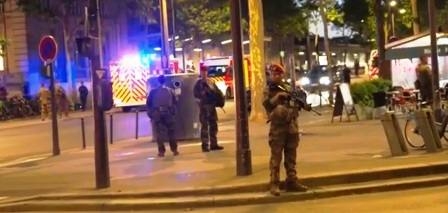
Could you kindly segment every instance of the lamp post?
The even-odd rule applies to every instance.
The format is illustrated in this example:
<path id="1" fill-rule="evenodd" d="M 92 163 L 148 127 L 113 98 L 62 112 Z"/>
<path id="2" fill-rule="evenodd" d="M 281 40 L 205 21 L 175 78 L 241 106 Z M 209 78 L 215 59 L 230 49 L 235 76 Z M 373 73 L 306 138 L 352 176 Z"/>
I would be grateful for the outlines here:
<path id="1" fill-rule="evenodd" d="M 174 0 L 170 0 L 171 5 L 172 22 L 172 53 L 174 58 L 176 58 L 176 30 L 175 19 L 176 15 L 175 10 L 175 2 Z"/>
<path id="2" fill-rule="evenodd" d="M 431 63 L 433 78 L 433 85 L 434 87 L 432 91 L 433 99 L 433 110 L 440 109 L 440 98 L 435 91 L 439 89 L 439 72 L 437 42 L 436 29 L 436 14 L 435 4 L 434 0 L 429 0 L 428 3 L 428 9 L 429 19 L 430 29 L 431 59 Z"/>
<path id="3" fill-rule="evenodd" d="M 236 112 L 236 158 L 237 176 L 246 176 L 252 174 L 251 149 L 250 151 L 249 135 L 248 118 L 247 97 L 244 84 L 243 59 L 242 32 L 241 19 L 241 0 L 230 0 L 231 18 L 231 28 L 233 51 L 233 65 L 235 90 Z"/>
<path id="4" fill-rule="evenodd" d="M 161 56 L 162 68 L 164 72 L 168 72 L 169 68 L 169 53 L 170 51 L 168 37 L 168 25 L 167 4 L 167 0 L 159 0 L 160 12 L 161 36 L 162 40 L 161 49 Z M 176 39 L 173 39 L 174 43 L 175 42 L 174 40 Z"/>
<path id="5" fill-rule="evenodd" d="M 389 12 L 391 19 L 391 24 L 392 36 L 395 36 L 395 12 L 394 10 L 397 4 L 397 1 L 395 0 L 391 0 L 389 3 Z"/>

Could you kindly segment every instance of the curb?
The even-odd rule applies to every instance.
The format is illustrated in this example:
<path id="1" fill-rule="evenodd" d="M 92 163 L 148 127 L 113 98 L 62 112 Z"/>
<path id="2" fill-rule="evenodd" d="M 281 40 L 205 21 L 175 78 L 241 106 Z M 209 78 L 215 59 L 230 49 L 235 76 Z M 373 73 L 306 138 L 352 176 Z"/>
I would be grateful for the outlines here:
<path id="1" fill-rule="evenodd" d="M 411 189 L 426 187 L 433 187 L 448 184 L 448 176 L 439 176 L 427 178 L 381 183 L 372 183 L 367 185 L 357 186 L 342 186 L 324 189 L 317 189 L 303 193 L 285 193 L 278 197 L 272 196 L 267 193 L 254 193 L 238 194 L 238 196 L 218 196 L 196 197 L 184 198 L 156 201 L 150 199 L 124 200 L 103 200 L 99 201 L 85 200 L 80 200 L 69 202 L 50 201 L 37 203 L 18 203 L 0 206 L 0 211 L 53 211 L 51 212 L 64 211 L 126 211 L 153 210 L 191 208 L 220 207 L 242 205 L 249 205 L 298 201 L 329 198 L 358 194 L 363 194 L 375 192 L 382 192 Z"/>
<path id="2" fill-rule="evenodd" d="M 210 187 L 190 188 L 178 190 L 170 190 L 146 192 L 128 192 L 124 193 L 114 192 L 82 194 L 78 193 L 64 193 L 39 195 L 1 201 L 0 204 L 17 203 L 27 201 L 60 200 L 89 199 L 125 199 L 132 198 L 136 199 L 143 198 L 172 198 L 186 196 L 200 196 L 225 195 L 247 193 L 256 193 L 268 191 L 268 182 L 261 182 L 261 183 L 230 185 L 225 185 L 214 187 Z M 347 173 L 329 173 L 305 177 L 301 179 L 302 183 L 313 188 L 337 185 L 361 183 L 371 181 L 378 181 L 398 178 L 417 177 L 434 174 L 445 174 L 448 170 L 448 161 L 425 164 L 418 164 L 410 166 L 394 167 L 389 167 L 367 170 L 358 170 Z"/>

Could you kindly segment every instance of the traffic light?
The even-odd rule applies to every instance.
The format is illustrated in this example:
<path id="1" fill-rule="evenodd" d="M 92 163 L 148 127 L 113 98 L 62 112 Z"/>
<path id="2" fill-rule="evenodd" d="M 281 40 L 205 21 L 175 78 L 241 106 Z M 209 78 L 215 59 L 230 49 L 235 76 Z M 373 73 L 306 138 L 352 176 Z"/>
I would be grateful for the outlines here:
<path id="1" fill-rule="evenodd" d="M 41 67 L 41 73 L 42 77 L 47 78 L 45 79 L 49 79 L 51 74 L 50 73 L 51 71 L 49 66 L 51 65 L 48 64 L 43 64 Z"/>
<path id="2" fill-rule="evenodd" d="M 91 39 L 88 37 L 82 37 L 80 38 L 76 38 L 76 40 L 77 50 L 80 55 L 84 57 L 89 57 L 93 56 L 94 47 L 92 41 L 91 43 Z"/>

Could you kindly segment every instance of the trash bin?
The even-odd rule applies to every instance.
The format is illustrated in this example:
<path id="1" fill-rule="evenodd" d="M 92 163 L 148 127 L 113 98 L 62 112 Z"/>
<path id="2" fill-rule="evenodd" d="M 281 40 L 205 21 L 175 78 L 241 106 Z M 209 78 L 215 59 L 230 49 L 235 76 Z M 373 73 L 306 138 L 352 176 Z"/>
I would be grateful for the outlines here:
<path id="1" fill-rule="evenodd" d="M 199 139 L 200 137 L 199 109 L 193 94 L 194 86 L 199 77 L 198 74 L 190 73 L 183 73 L 181 74 L 169 74 L 165 75 L 166 79 L 165 85 L 173 89 L 178 99 L 176 106 L 177 113 L 175 117 L 176 123 L 175 129 L 176 131 L 176 140 L 184 140 Z M 157 86 L 158 86 L 157 79 L 158 75 L 150 78 L 148 83 L 149 89 L 148 91 Z M 168 138 L 166 134 L 162 136 L 166 142 Z M 153 140 L 156 133 L 153 127 Z M 168 132 L 165 130 L 161 130 L 162 134 Z"/>
<path id="2" fill-rule="evenodd" d="M 374 108 L 376 108 L 386 106 L 387 103 L 386 92 L 382 91 L 378 92 L 376 92 L 371 95 L 373 96 Z"/>
<path id="3" fill-rule="evenodd" d="M 386 106 L 387 102 L 386 96 L 386 92 L 382 91 L 380 92 L 376 92 L 372 94 L 373 98 L 374 106 L 373 114 L 373 118 L 376 119 L 380 118 L 385 114 L 387 110 Z"/>

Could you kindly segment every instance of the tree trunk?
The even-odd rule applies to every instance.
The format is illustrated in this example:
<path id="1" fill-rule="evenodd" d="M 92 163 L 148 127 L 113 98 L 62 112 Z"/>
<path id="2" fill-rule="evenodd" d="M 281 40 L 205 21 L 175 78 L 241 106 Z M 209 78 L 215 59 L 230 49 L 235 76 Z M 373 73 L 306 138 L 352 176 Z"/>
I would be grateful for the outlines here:
<path id="1" fill-rule="evenodd" d="M 321 1 L 321 4 L 319 8 L 320 16 L 321 16 L 324 27 L 323 26 L 324 32 L 324 37 L 325 51 L 327 58 L 327 70 L 329 73 L 329 75 L 330 79 L 333 79 L 333 75 L 334 75 L 332 68 L 332 61 L 330 47 L 328 32 L 328 22 L 327 20 L 324 1 Z M 331 80 L 330 83 L 330 90 L 329 101 L 332 106 L 333 103 L 333 88 L 334 84 L 333 80 Z"/>
<path id="2" fill-rule="evenodd" d="M 384 22 L 384 18 L 383 14 L 384 14 L 382 3 L 383 0 L 375 0 L 374 4 L 374 8 L 376 20 L 377 36 L 378 60 L 379 58 L 379 76 L 382 78 L 387 79 L 391 79 L 391 74 L 389 69 L 386 69 L 385 56 L 385 41 Z"/>
<path id="3" fill-rule="evenodd" d="M 266 120 L 266 116 L 265 111 L 262 104 L 263 98 L 263 92 L 266 85 L 265 65 L 264 58 L 264 30 L 263 11 L 262 0 L 249 0 L 249 11 L 250 21 L 249 25 L 250 43 L 251 71 L 251 110 L 250 121 L 262 120 Z"/>
<path id="4" fill-rule="evenodd" d="M 70 50 L 69 45 L 69 41 L 68 22 L 64 21 L 63 25 L 62 23 L 63 29 L 63 36 L 65 56 L 66 64 L 65 62 L 67 77 L 67 82 L 69 86 L 69 88 L 67 92 L 67 96 L 70 97 L 72 103 L 76 103 L 76 82 L 74 81 L 75 77 L 73 72 L 72 69 L 72 62 Z"/>
<path id="5" fill-rule="evenodd" d="M 419 22 L 418 9 L 417 0 L 411 0 L 411 6 L 412 14 L 413 22 L 412 20 L 413 26 L 413 31 L 414 35 L 419 34 L 420 32 L 420 26 Z"/>

